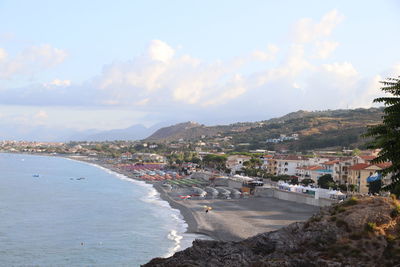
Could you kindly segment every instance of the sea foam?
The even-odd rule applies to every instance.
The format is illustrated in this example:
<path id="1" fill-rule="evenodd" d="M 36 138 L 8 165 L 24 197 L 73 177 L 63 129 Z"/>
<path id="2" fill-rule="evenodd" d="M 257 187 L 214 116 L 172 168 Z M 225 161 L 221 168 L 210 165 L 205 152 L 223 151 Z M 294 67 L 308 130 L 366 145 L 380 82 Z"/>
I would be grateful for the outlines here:
<path id="1" fill-rule="evenodd" d="M 184 220 L 179 210 L 172 208 L 168 202 L 161 199 L 160 194 L 152 185 L 145 182 L 130 178 L 123 174 L 114 171 L 97 164 L 68 158 L 67 159 L 96 167 L 110 174 L 119 179 L 133 183 L 146 189 L 147 191 L 144 197 L 140 198 L 141 201 L 163 208 L 163 211 L 167 211 L 170 216 L 171 224 L 167 226 L 169 227 L 169 234 L 165 237 L 174 242 L 174 244 L 163 257 L 169 257 L 181 249 L 183 249 L 189 245 L 194 238 L 193 236 L 188 236 L 184 239 L 189 239 L 185 247 L 183 247 L 181 243 L 187 230 L 188 226 Z"/>

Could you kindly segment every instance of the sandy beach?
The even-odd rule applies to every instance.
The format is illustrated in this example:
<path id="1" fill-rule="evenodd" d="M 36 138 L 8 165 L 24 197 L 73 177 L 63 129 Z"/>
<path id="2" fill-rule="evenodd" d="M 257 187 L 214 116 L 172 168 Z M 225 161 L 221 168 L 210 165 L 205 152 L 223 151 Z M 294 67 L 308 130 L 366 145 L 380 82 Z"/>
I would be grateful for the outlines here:
<path id="1" fill-rule="evenodd" d="M 204 234 L 216 240 L 225 241 L 238 241 L 264 232 L 273 231 L 297 221 L 304 221 L 310 217 L 320 209 L 318 207 L 266 197 L 254 197 L 234 199 L 192 199 L 182 200 L 176 198 L 176 194 L 172 194 L 162 187 L 161 182 L 152 183 L 154 188 L 160 193 L 160 197 L 169 203 L 171 207 L 180 211 L 188 226 L 187 232 L 191 233 Z M 111 164 L 106 163 L 99 161 L 88 160 L 83 157 L 70 157 L 71 159 L 83 161 L 104 167 L 133 179 L 131 173 L 117 168 Z M 211 211 L 206 214 L 204 206 L 208 206 L 213 207 Z"/>
<path id="2" fill-rule="evenodd" d="M 172 207 L 180 210 L 185 220 L 188 224 L 188 232 L 205 234 L 216 240 L 225 241 L 237 241 L 262 233 L 276 230 L 291 223 L 308 219 L 311 215 L 318 211 L 318 207 L 270 198 L 263 198 L 259 197 L 242 199 L 215 199 L 193 200 L 176 200 L 171 198 L 160 185 L 156 184 L 153 186 L 160 192 L 161 198 L 169 202 Z M 206 214 L 204 207 L 205 205 L 213 208 Z"/>

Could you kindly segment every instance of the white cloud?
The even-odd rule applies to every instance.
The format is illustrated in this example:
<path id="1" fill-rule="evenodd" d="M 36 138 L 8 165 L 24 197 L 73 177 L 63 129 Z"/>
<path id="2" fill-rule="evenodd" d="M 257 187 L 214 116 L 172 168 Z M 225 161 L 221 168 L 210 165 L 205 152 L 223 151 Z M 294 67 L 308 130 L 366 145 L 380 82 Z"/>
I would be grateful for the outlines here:
<path id="1" fill-rule="evenodd" d="M 364 77 L 350 61 L 337 62 L 329 57 L 339 44 L 333 40 L 325 40 L 344 17 L 334 10 L 323 16 L 317 23 L 307 18 L 300 20 L 296 28 L 296 41 L 285 46 L 268 45 L 265 49 L 253 51 L 229 60 L 205 61 L 193 55 L 185 54 L 183 50 L 172 46 L 161 40 L 152 40 L 142 54 L 129 60 L 105 65 L 99 75 L 79 85 L 66 80 L 57 79 L 39 86 L 33 86 L 8 90 L 0 90 L 0 98 L 9 105 L 27 104 L 32 105 L 66 105 L 101 107 L 105 109 L 115 110 L 119 108 L 138 110 L 151 115 L 154 122 L 168 117 L 194 119 L 198 116 L 221 116 L 237 118 L 261 113 L 265 110 L 283 113 L 298 109 L 322 109 L 352 106 L 369 106 L 376 93 L 376 80 L 386 76 Z M 9 66 L 15 63 L 15 73 L 19 73 L 37 59 L 42 63 L 35 65 L 42 69 L 57 65 L 65 59 L 65 53 L 47 46 L 39 49 L 27 49 L 32 56 L 23 61 L 17 56 L 11 59 L 7 56 L 2 56 Z M 393 71 L 400 73 L 400 64 L 394 66 Z M 6 65 L 0 62 L 0 70 Z"/>
<path id="2" fill-rule="evenodd" d="M 37 112 L 34 116 L 35 119 L 44 120 L 42 119 L 47 119 L 48 117 L 47 111 L 46 113 L 44 110 L 41 110 Z"/>
<path id="3" fill-rule="evenodd" d="M 277 53 L 279 50 L 279 48 L 275 45 L 270 44 L 270 45 L 267 46 L 267 51 L 256 50 L 252 53 L 252 57 L 257 60 L 264 61 L 274 60 Z"/>
<path id="4" fill-rule="evenodd" d="M 377 106 L 377 104 L 374 104 L 373 101 L 376 98 L 384 95 L 382 91 L 380 89 L 381 85 L 380 81 L 382 81 L 383 80 L 381 75 L 375 75 L 374 77 L 365 83 L 363 83 L 363 88 L 359 88 L 359 90 L 355 91 L 355 94 L 351 102 L 349 103 L 350 107 L 355 108 L 359 107 L 364 108 L 368 108 L 373 106 Z"/>
<path id="5" fill-rule="evenodd" d="M 44 87 L 48 88 L 55 87 L 66 87 L 71 85 L 71 81 L 70 80 L 66 80 L 54 79 L 54 80 L 48 83 L 43 83 Z"/>
<path id="6" fill-rule="evenodd" d="M 316 57 L 321 59 L 325 59 L 329 57 L 332 52 L 338 47 L 339 43 L 337 42 L 326 41 L 322 41 L 320 42 L 316 42 Z"/>
<path id="7" fill-rule="evenodd" d="M 144 106 L 148 104 L 150 100 L 149 98 L 145 98 L 140 100 L 136 102 L 135 101 L 135 105 L 142 106 Z"/>
<path id="8" fill-rule="evenodd" d="M 327 64 L 323 64 L 322 67 L 325 71 L 332 73 L 338 76 L 347 77 L 352 77 L 357 75 L 358 73 L 357 71 L 351 63 L 347 62 L 341 63 L 339 63 L 335 62 L 337 63 Z"/>
<path id="9" fill-rule="evenodd" d="M 148 54 L 151 60 L 160 61 L 164 63 L 167 63 L 171 60 L 175 53 L 174 49 L 172 48 L 166 43 L 162 41 L 158 40 L 152 40 L 150 44 L 148 50 Z"/>
<path id="10" fill-rule="evenodd" d="M 149 101 L 152 103 L 166 103 L 177 102 L 194 105 L 196 104 L 203 105 L 205 102 L 214 103 L 209 101 L 217 95 L 221 98 L 225 96 L 228 99 L 238 95 L 236 91 L 230 94 L 223 94 L 232 89 L 227 86 L 235 75 L 234 71 L 239 69 L 243 65 L 245 61 L 236 59 L 227 62 L 217 61 L 210 63 L 203 62 L 199 59 L 193 57 L 189 55 L 175 56 L 172 48 L 167 44 L 161 41 L 157 40 L 151 42 L 146 54 L 127 62 L 120 62 L 104 67 L 102 74 L 94 80 L 94 87 L 100 88 L 103 96 L 107 99 L 101 103 L 116 103 L 122 105 L 129 105 L 144 106 Z M 144 103 L 137 99 L 151 99 Z M 272 46 L 268 48 L 273 52 L 276 49 Z"/>
<path id="11" fill-rule="evenodd" d="M 7 55 L 6 51 L 2 48 L 0 48 L 0 62 L 6 59 Z"/>
<path id="12" fill-rule="evenodd" d="M 293 88 L 299 89 L 302 87 L 297 83 L 295 82 L 292 84 Z"/>
<path id="13" fill-rule="evenodd" d="M 326 37 L 330 35 L 335 27 L 344 19 L 344 16 L 338 13 L 336 9 L 331 11 L 326 14 L 321 18 L 320 22 L 315 22 L 309 18 L 304 18 L 298 21 L 299 22 L 295 25 L 294 32 L 294 37 L 295 42 L 306 43 L 314 41 L 322 37 Z"/>
<path id="14" fill-rule="evenodd" d="M 400 76 L 400 63 L 396 63 L 390 70 L 387 75 L 389 76 L 387 77 L 396 77 Z"/>
<path id="15" fill-rule="evenodd" d="M 52 68 L 60 64 L 66 59 L 67 55 L 65 51 L 51 46 L 45 43 L 44 45 L 28 47 L 20 53 L 13 57 L 6 57 L 6 52 L 4 49 L 0 49 L 0 79 L 10 79 L 16 76 L 30 76 L 38 72 L 48 69 Z"/>

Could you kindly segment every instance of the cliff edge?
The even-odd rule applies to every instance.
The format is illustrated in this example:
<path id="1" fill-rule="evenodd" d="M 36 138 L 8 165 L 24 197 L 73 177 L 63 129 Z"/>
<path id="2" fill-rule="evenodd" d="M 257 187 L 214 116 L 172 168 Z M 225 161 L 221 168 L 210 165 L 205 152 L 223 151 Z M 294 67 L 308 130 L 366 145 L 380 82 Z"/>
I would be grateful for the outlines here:
<path id="1" fill-rule="evenodd" d="M 381 197 L 363 197 L 361 198 L 352 198 L 341 203 L 323 208 L 306 222 L 292 224 L 279 230 L 262 234 L 237 242 L 227 242 L 195 240 L 192 247 L 176 253 L 171 258 L 155 258 L 143 266 L 275 266 L 400 266 L 400 203 L 394 199 Z"/>

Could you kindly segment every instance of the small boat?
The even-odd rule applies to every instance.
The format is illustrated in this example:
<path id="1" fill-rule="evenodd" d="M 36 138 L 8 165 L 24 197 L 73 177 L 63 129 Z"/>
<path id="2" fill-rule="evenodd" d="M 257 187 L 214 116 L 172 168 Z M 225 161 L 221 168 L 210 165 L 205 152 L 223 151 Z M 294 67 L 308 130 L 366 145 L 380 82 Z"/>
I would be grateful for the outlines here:
<path id="1" fill-rule="evenodd" d="M 82 180 L 86 178 L 84 177 L 80 177 L 80 178 L 75 179 L 77 180 Z"/>
<path id="2" fill-rule="evenodd" d="M 33 174 L 32 177 L 40 177 L 40 175 L 38 174 Z"/>

